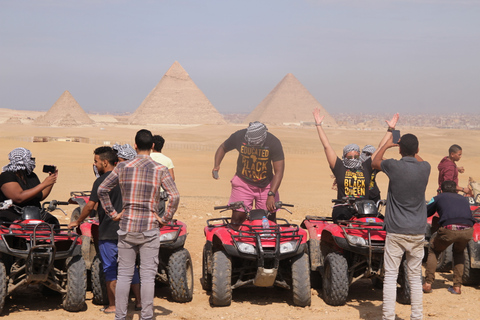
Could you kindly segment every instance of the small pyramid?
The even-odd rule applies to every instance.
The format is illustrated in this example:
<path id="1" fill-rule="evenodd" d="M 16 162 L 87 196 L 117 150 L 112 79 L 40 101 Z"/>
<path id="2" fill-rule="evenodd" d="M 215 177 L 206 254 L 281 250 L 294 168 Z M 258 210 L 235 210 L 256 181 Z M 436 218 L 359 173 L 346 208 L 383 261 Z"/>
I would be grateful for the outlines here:
<path id="1" fill-rule="evenodd" d="M 4 122 L 7 124 L 13 124 L 22 125 L 22 123 L 20 119 L 20 118 L 13 116 L 15 117 L 11 117 Z"/>
<path id="2" fill-rule="evenodd" d="M 77 125 L 89 124 L 93 124 L 94 122 L 86 113 L 81 107 L 67 89 L 58 99 L 45 115 L 37 118 L 34 123 L 38 125 L 70 126 L 74 123 Z M 71 118 L 73 121 L 67 119 Z"/>
<path id="3" fill-rule="evenodd" d="M 259 121 L 267 124 L 280 125 L 290 123 L 314 123 L 313 110 L 318 107 L 321 111 L 321 115 L 325 115 L 323 122 L 324 126 L 335 127 L 338 125 L 333 118 L 310 93 L 297 79 L 293 74 L 288 73 L 267 96 L 246 118 L 244 122 Z"/>
<path id="4" fill-rule="evenodd" d="M 129 119 L 129 123 L 136 124 L 225 124 L 226 122 L 223 117 L 215 108 L 204 94 L 196 85 L 181 65 L 176 60 L 156 86 L 149 94 Z"/>

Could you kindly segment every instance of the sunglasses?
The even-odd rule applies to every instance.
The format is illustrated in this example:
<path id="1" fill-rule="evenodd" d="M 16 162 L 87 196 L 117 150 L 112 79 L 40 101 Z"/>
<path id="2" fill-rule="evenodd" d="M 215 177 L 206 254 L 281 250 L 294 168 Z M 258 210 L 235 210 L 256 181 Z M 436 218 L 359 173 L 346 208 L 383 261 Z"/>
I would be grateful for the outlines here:
<path id="1" fill-rule="evenodd" d="M 346 156 L 346 159 L 359 159 L 359 155 L 355 155 L 353 156 Z"/>

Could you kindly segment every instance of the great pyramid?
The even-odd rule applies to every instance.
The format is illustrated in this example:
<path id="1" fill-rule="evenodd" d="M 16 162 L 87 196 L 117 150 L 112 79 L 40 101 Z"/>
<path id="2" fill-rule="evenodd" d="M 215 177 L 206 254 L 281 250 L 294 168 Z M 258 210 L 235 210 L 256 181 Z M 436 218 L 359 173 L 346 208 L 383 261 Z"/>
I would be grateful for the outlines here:
<path id="1" fill-rule="evenodd" d="M 40 125 L 67 126 L 72 126 L 88 124 L 93 124 L 94 122 L 86 113 L 81 107 L 67 89 L 58 99 L 45 115 L 38 117 L 33 124 Z"/>
<path id="2" fill-rule="evenodd" d="M 315 108 L 319 108 L 325 117 L 323 121 L 324 126 L 335 127 L 338 125 L 333 118 L 310 93 L 297 79 L 293 74 L 289 73 L 284 77 L 259 105 L 246 117 L 245 122 L 258 121 L 268 124 L 280 125 L 285 124 L 312 123 L 315 121 L 312 113 Z"/>
<path id="3" fill-rule="evenodd" d="M 132 124 L 225 124 L 226 122 L 222 116 L 215 108 L 201 90 L 197 87 L 183 67 L 176 60 L 156 86 L 132 115 L 129 121 Z"/>

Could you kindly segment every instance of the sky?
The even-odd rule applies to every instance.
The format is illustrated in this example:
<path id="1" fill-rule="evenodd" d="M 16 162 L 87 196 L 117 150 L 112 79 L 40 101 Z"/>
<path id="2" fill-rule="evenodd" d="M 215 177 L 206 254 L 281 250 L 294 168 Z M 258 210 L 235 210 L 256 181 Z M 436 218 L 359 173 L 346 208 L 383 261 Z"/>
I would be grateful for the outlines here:
<path id="1" fill-rule="evenodd" d="M 412 0 L 408 1 L 372 0 L 248 0 L 236 1 L 214 0 L 131 0 L 0 0 L 0 108 L 47 111 L 65 90 L 69 91 L 86 112 L 119 113 L 134 112 L 174 62 L 178 61 L 220 113 L 250 113 L 288 73 L 292 73 L 329 113 L 480 113 L 480 0 Z"/>

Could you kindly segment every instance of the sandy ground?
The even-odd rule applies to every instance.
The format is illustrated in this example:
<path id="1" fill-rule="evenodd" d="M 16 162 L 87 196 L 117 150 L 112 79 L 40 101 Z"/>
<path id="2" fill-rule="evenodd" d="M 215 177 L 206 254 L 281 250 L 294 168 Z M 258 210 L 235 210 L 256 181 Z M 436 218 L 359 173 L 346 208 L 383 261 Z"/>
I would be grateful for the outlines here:
<path id="1" fill-rule="evenodd" d="M 209 303 L 209 296 L 200 286 L 201 268 L 201 254 L 204 241 L 203 229 L 206 219 L 222 216 L 213 210 L 213 206 L 226 204 L 230 193 L 229 179 L 233 176 L 236 155 L 233 151 L 225 157 L 220 172 L 220 180 L 216 181 L 211 178 L 214 153 L 219 144 L 242 125 L 222 126 L 148 126 L 152 132 L 161 134 L 168 140 L 163 152 L 174 160 L 176 181 L 181 194 L 181 204 L 175 217 L 187 223 L 189 232 L 186 244 L 194 263 L 195 287 L 193 301 L 184 305 L 169 300 L 167 288 L 158 288 L 155 303 L 156 319 L 336 319 L 381 319 L 382 290 L 374 289 L 369 280 L 358 281 L 351 286 L 347 305 L 339 307 L 332 307 L 325 304 L 319 291 L 312 289 L 312 306 L 303 308 L 293 306 L 290 292 L 282 289 L 246 287 L 234 290 L 232 306 L 223 308 L 212 308 Z M 8 154 L 13 148 L 21 146 L 30 149 L 37 160 L 37 173 L 42 180 L 46 175 L 40 171 L 44 164 L 58 165 L 60 175 L 57 183 L 48 199 L 67 200 L 71 191 L 90 190 L 94 177 L 92 171 L 93 149 L 105 141 L 133 143 L 134 134 L 140 127 L 125 126 L 119 128 L 107 123 L 103 126 L 75 128 L 52 128 L 2 124 L 0 128 L 0 166 L 7 164 Z M 331 190 L 332 180 L 322 148 L 314 128 L 272 127 L 270 131 L 281 139 L 286 153 L 286 173 L 280 189 L 282 201 L 295 204 L 292 217 L 284 211 L 279 215 L 299 224 L 307 214 L 330 215 L 331 199 L 335 197 L 335 191 Z M 420 155 L 433 166 L 427 191 L 427 199 L 435 194 L 437 175 L 436 166 L 451 144 L 458 143 L 463 147 L 463 158 L 459 164 L 464 166 L 466 171 L 460 178 L 460 185 L 466 186 L 469 175 L 480 180 L 480 155 L 477 148 L 480 137 L 480 131 L 443 130 L 437 129 L 411 129 L 401 128 L 401 119 L 398 127 L 403 133 L 412 132 L 420 138 Z M 12 319 L 32 320 L 37 319 L 113 319 L 114 315 L 106 315 L 99 311 L 102 306 L 92 305 L 92 293 L 87 291 L 87 311 L 68 313 L 61 308 L 61 296 L 44 296 L 34 288 L 27 288 L 7 299 L 2 316 Z M 451 295 L 446 289 L 452 280 L 452 273 L 440 273 L 433 286 L 434 292 L 424 296 L 424 319 L 480 319 L 480 287 L 464 287 L 462 296 Z M 336 151 L 340 153 L 344 145 L 354 142 L 362 146 L 366 144 L 377 145 L 385 131 L 336 130 L 328 129 L 327 134 Z M 57 137 L 78 136 L 91 138 L 95 143 L 54 142 L 32 143 L 32 136 L 52 136 Z M 410 307 L 397 304 L 397 319 L 409 319 Z M 58 211 L 56 215 L 63 223 L 67 223 L 75 206 L 64 206 L 67 216 Z M 378 184 L 385 197 L 388 182 L 384 174 L 378 174 Z M 139 319 L 139 312 L 134 312 L 132 304 L 128 319 Z M 392 149 L 386 156 L 398 158 L 398 153 Z"/>

